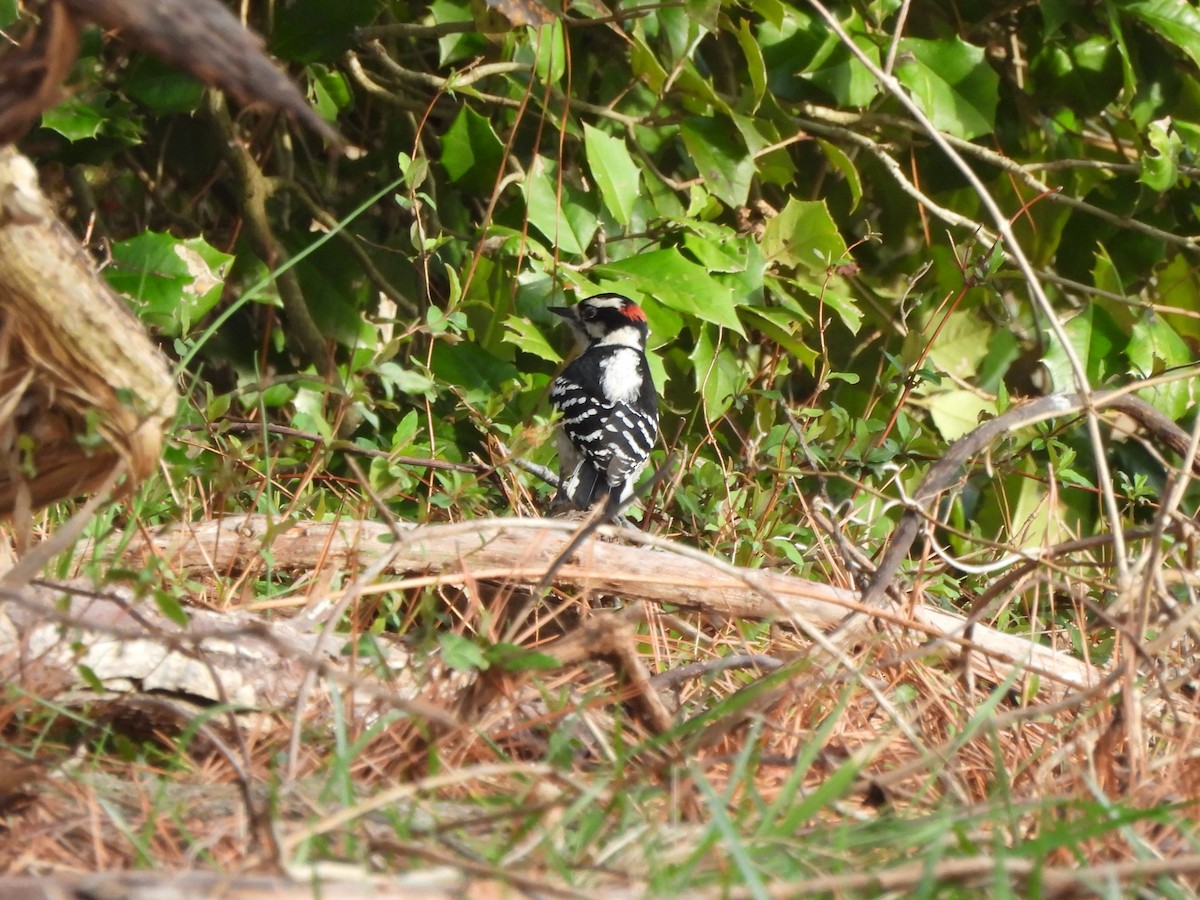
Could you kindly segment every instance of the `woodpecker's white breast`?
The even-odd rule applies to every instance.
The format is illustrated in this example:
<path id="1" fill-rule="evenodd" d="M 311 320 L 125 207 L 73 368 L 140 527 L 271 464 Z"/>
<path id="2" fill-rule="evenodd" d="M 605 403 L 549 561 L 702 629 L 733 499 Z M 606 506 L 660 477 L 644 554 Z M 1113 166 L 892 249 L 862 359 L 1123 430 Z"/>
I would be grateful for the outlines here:
<path id="1" fill-rule="evenodd" d="M 642 375 L 640 369 L 640 352 L 631 348 L 626 351 L 615 352 L 600 361 L 601 379 L 601 388 L 605 399 L 609 401 L 618 401 L 633 405 L 637 401 L 642 387 Z"/>

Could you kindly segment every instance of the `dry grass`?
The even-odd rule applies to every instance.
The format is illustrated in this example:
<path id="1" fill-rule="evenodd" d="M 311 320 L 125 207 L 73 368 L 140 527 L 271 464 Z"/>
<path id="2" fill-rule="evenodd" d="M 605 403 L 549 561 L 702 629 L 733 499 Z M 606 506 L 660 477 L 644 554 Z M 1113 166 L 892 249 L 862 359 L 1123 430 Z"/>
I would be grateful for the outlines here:
<path id="1" fill-rule="evenodd" d="M 564 566 L 556 589 L 536 605 L 526 586 L 536 575 L 530 554 L 511 560 L 519 583 L 462 555 L 454 578 L 447 562 L 386 567 L 363 547 L 349 553 L 318 528 L 304 559 L 286 556 L 281 533 L 245 532 L 233 553 L 167 553 L 136 529 L 79 551 L 140 571 L 144 600 L 128 620 L 185 655 L 217 665 L 202 639 L 173 627 L 149 600 L 156 589 L 193 608 L 191 628 L 224 616 L 297 667 L 270 664 L 275 681 L 293 686 L 251 714 L 188 695 L 106 683 L 104 692 L 77 672 L 37 671 L 16 658 L 3 660 L 9 680 L 0 714 L 5 777 L 0 780 L 0 872 L 59 876 L 143 868 L 311 878 L 313 863 L 350 865 L 353 879 L 438 872 L 449 892 L 506 889 L 555 895 L 674 894 L 684 891 L 856 895 L 1008 885 L 1082 896 L 1107 880 L 1191 893 L 1197 886 L 1195 694 L 1187 680 L 1192 638 L 1177 613 L 1178 632 L 1095 661 L 1101 680 L 1089 687 L 988 665 L 986 653 L 903 626 L 905 609 L 885 611 L 852 639 L 831 644 L 786 615 L 769 620 L 668 602 L 675 574 L 622 595 L 590 589 L 605 573 Z M 1123 640 L 1076 592 L 1044 585 L 1097 584 L 1110 569 L 1094 553 L 1047 554 L 1052 565 L 1028 567 L 979 623 L 1037 622 L 1044 643 L 1071 649 L 1070 628 Z M 505 658 L 485 655 L 510 633 L 521 637 Z M 69 619 L 62 639 L 83 642 L 84 625 Z M 1184 575 L 1186 559 L 1168 556 L 1162 571 Z M 342 632 L 321 639 L 321 623 L 341 622 Z M 342 869 L 317 874 L 329 886 L 347 874 Z M 1150 623 L 1168 623 L 1166 609 L 1154 607 Z M 1134 680 L 1115 661 L 1133 659 Z M 398 542 L 420 547 L 417 531 Z"/>

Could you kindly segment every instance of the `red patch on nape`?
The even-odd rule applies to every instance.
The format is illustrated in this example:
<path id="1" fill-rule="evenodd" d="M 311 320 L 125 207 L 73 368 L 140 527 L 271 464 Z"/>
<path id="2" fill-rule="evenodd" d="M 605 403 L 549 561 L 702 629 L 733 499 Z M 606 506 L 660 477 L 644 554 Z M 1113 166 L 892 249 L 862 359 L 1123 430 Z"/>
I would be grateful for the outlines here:
<path id="1" fill-rule="evenodd" d="M 646 313 L 637 305 L 631 301 L 622 306 L 621 311 L 623 315 L 632 320 L 640 322 L 647 322 Z"/>

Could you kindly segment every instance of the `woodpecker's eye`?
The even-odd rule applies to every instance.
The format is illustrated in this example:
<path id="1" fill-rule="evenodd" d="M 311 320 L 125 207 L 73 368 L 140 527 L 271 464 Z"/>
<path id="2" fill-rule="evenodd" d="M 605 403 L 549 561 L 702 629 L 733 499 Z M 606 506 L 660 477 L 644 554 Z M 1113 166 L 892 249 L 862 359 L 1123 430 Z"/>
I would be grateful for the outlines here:
<path id="1" fill-rule="evenodd" d="M 591 321 L 595 319 L 598 313 L 595 307 L 587 306 L 580 310 L 580 317 L 586 321 Z"/>

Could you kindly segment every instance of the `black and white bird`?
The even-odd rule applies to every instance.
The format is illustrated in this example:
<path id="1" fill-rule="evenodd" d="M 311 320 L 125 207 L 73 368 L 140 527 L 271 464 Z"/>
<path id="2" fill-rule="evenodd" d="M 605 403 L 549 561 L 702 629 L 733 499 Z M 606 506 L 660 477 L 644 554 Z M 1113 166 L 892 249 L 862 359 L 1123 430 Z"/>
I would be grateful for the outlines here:
<path id="1" fill-rule="evenodd" d="M 603 499 L 610 517 L 633 492 L 635 481 L 646 464 L 657 435 L 657 397 L 645 353 L 648 330 L 645 312 L 630 299 L 612 292 L 586 298 L 573 307 L 550 307 L 551 311 L 567 319 L 584 348 L 553 383 L 550 394 L 551 403 L 562 413 L 557 441 L 560 466 L 560 490 L 552 507 L 587 510 Z"/>

